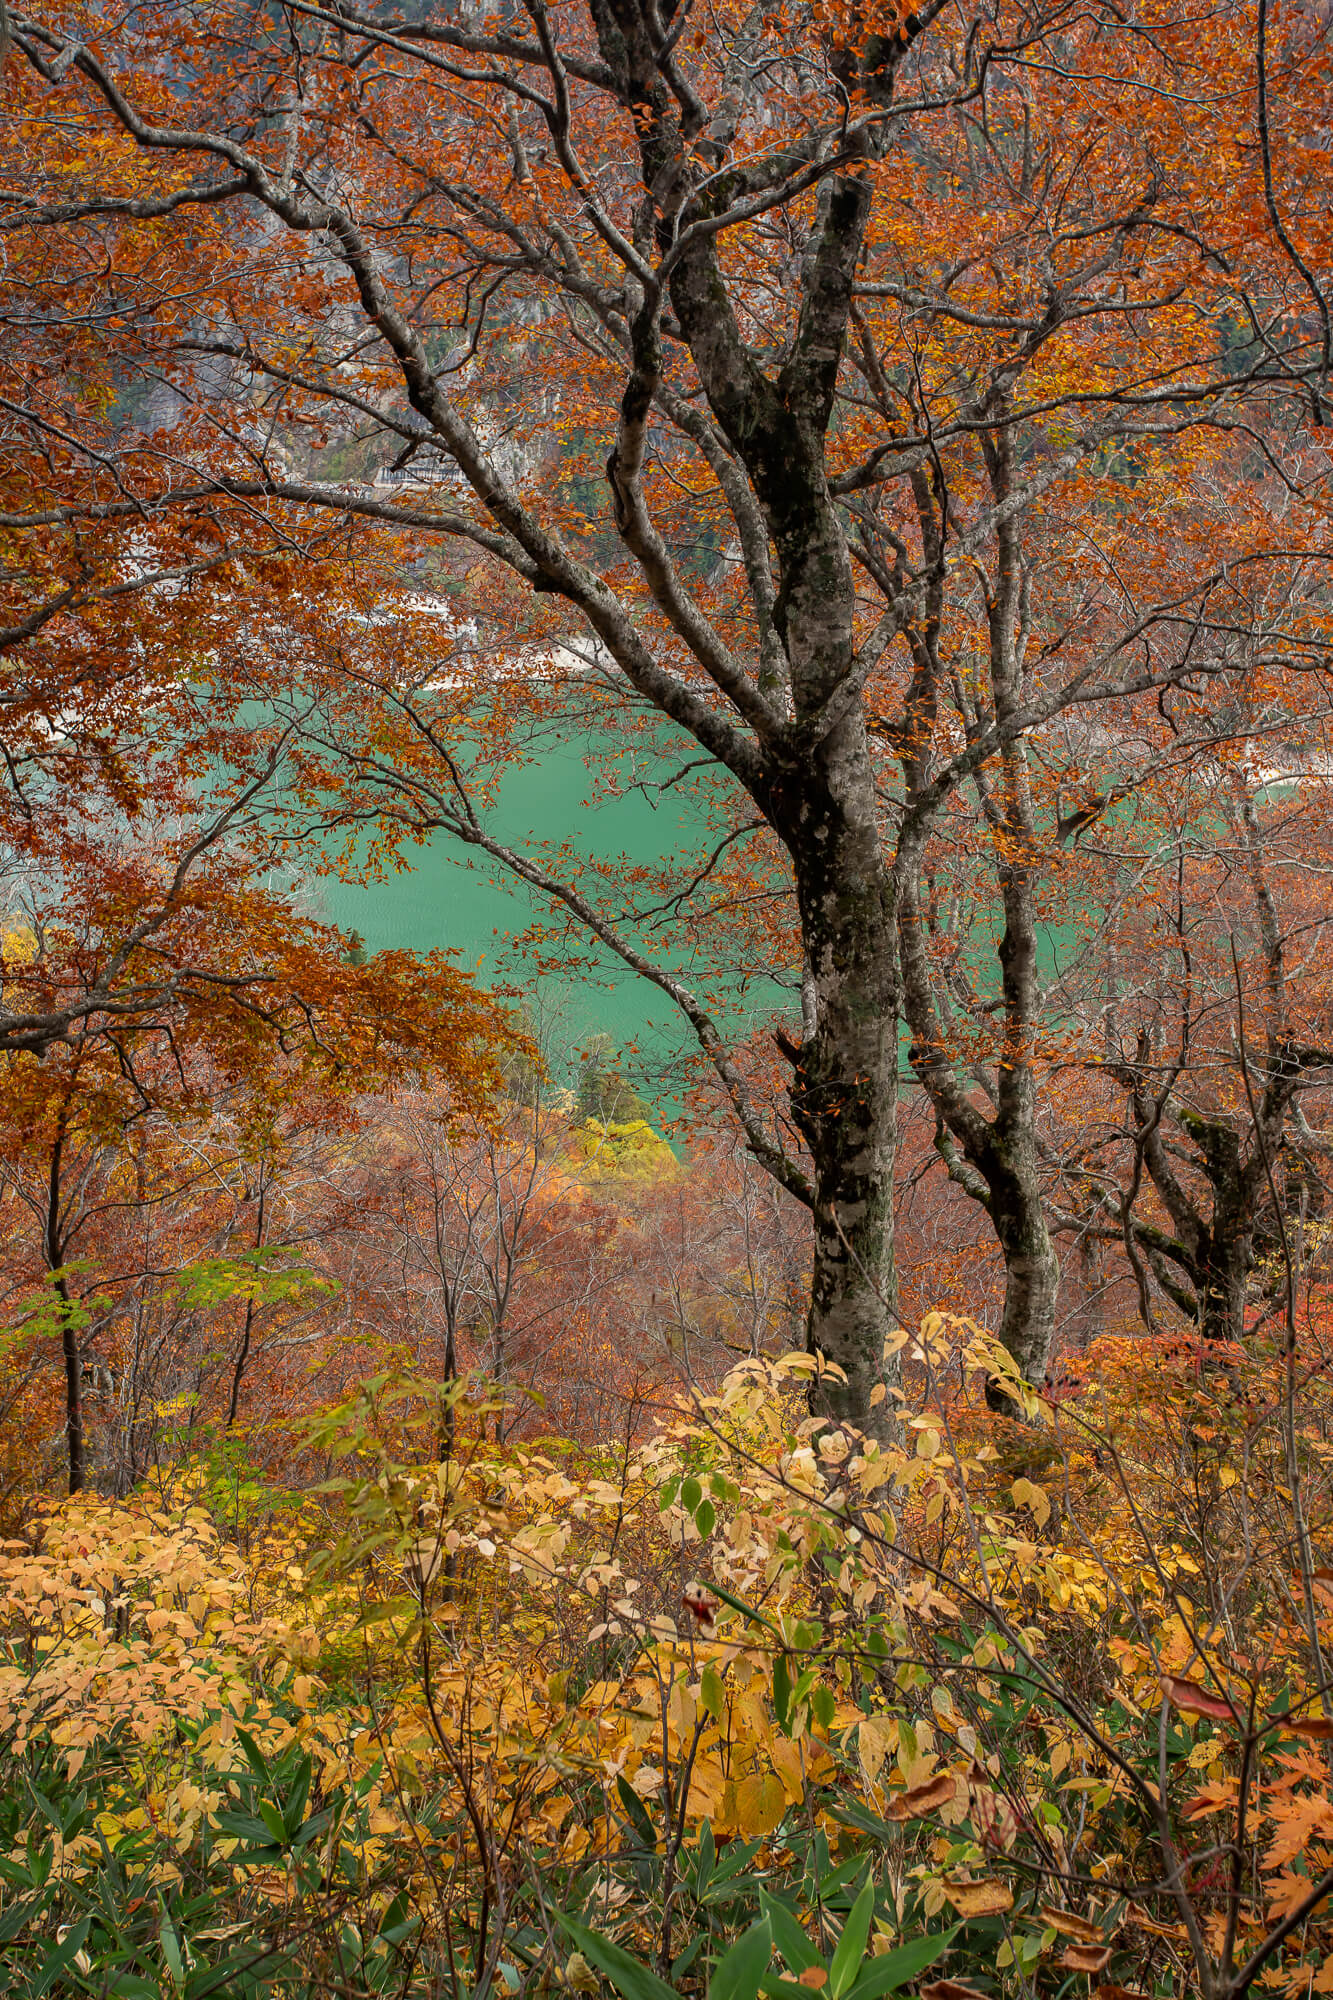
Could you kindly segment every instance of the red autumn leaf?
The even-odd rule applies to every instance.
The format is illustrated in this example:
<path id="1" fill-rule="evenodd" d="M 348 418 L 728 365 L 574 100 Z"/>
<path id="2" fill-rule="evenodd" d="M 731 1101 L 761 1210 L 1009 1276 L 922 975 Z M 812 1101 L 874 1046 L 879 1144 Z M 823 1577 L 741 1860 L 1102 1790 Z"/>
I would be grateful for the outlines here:
<path id="1" fill-rule="evenodd" d="M 688 1591 L 682 1592 L 681 1602 L 704 1634 L 710 1633 L 715 1623 L 717 1607 L 714 1601 L 701 1591 Z"/>
<path id="2" fill-rule="evenodd" d="M 1167 1675 L 1162 1677 L 1161 1684 L 1164 1694 L 1182 1713 L 1203 1715 L 1214 1719 L 1236 1723 L 1239 1719 L 1231 1702 L 1223 1697 L 1212 1694 L 1197 1684 L 1190 1681 Z"/>

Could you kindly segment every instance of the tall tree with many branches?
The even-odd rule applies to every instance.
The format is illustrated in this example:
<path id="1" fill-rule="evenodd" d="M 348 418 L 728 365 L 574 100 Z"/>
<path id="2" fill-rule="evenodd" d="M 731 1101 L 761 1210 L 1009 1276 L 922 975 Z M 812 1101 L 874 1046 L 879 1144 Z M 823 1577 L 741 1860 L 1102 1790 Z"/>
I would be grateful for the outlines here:
<path id="1" fill-rule="evenodd" d="M 683 1010 L 760 1160 L 813 1215 L 809 1345 L 836 1364 L 822 1407 L 884 1436 L 893 1424 L 884 1342 L 895 1323 L 893 1189 L 904 968 L 915 1065 L 965 1185 L 986 1199 L 1008 1267 L 1004 1336 L 1022 1375 L 1040 1381 L 1050 1337 L 1054 1261 L 1031 1166 L 1040 1048 L 1034 962 L 1043 830 L 1033 748 L 1062 711 L 1092 711 L 1094 747 L 1172 687 L 1205 711 L 1211 685 L 1239 671 L 1227 563 L 1276 563 L 1325 534 L 1327 457 L 1298 443 L 1300 426 L 1324 418 L 1330 342 L 1318 218 L 1291 137 L 1325 74 L 1319 20 L 1289 8 L 1277 57 L 1267 16 L 1217 7 L 1207 22 L 1067 4 L 664 6 L 657 0 L 528 0 L 501 13 L 236 0 L 204 10 L 175 1 L 126 14 L 75 6 L 12 13 L 4 215 L 20 340 L 5 396 L 25 468 L 0 523 L 15 538 L 200 518 L 299 557 L 327 517 L 389 532 L 405 561 L 446 568 L 482 641 L 580 651 L 607 697 L 663 716 L 716 772 L 756 875 L 781 901 L 802 1005 L 785 1133 L 757 1098 L 706 994 L 584 886 L 495 837 L 466 770 L 457 648 L 441 641 L 403 657 L 371 632 L 300 663 L 284 700 L 308 720 L 307 795 L 415 835 L 440 826 L 509 867 Z M 970 1069 L 943 1008 L 922 907 L 928 849 L 963 787 L 978 800 L 1000 910 L 994 1088 Z M 1242 549 L 1193 540 L 1163 578 L 1159 534 L 1190 482 L 1236 485 L 1261 460 L 1303 513 L 1299 523 L 1257 510 Z M 58 359 L 96 324 L 115 390 L 99 402 Z M 36 454 L 59 464 L 46 500 L 30 478 Z"/>

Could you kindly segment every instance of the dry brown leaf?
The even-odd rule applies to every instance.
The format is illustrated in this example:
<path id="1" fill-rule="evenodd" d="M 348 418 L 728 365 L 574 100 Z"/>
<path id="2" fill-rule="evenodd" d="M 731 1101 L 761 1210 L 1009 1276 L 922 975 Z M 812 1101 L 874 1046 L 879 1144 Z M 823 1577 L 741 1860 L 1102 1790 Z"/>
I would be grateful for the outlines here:
<path id="1" fill-rule="evenodd" d="M 1167 1938 L 1185 1938 L 1187 1934 L 1183 1926 L 1179 1924 L 1169 1925 L 1160 1923 L 1136 1910 L 1130 1910 L 1126 1920 L 1137 1928 L 1151 1935 Z"/>
<path id="2" fill-rule="evenodd" d="M 827 1968 L 817 1965 L 808 1967 L 799 1973 L 797 1982 L 804 1987 L 814 1990 L 822 1989 L 827 1983 L 828 1979 Z"/>
<path id="3" fill-rule="evenodd" d="M 941 1773 L 925 1784 L 909 1789 L 895 1797 L 889 1805 L 887 1815 L 890 1820 L 899 1822 L 914 1818 L 924 1817 L 953 1801 L 957 1791 L 956 1780 L 947 1773 Z"/>
<path id="4" fill-rule="evenodd" d="M 984 2000 L 976 1989 L 966 1984 L 945 1978 L 918 1988 L 919 2000 Z"/>
<path id="5" fill-rule="evenodd" d="M 1112 1955 L 1110 1946 L 1103 1944 L 1074 1943 L 1068 1946 L 1062 1954 L 1060 1964 L 1071 1971 L 1093 1974 L 1101 1972 L 1108 1963 Z"/>
<path id="6" fill-rule="evenodd" d="M 1041 1905 L 1039 1913 L 1041 1918 L 1049 1926 L 1061 1934 L 1083 1943 L 1099 1944 L 1104 1941 L 1105 1931 L 1103 1926 L 1076 1913 L 1055 1906 Z"/>
<path id="7" fill-rule="evenodd" d="M 968 1918 L 1005 1913 L 1013 1906 L 1013 1895 L 1006 1885 L 997 1880 L 991 1879 L 978 1882 L 952 1883 L 946 1881 L 943 1885 L 946 1896 L 961 1916 Z"/>

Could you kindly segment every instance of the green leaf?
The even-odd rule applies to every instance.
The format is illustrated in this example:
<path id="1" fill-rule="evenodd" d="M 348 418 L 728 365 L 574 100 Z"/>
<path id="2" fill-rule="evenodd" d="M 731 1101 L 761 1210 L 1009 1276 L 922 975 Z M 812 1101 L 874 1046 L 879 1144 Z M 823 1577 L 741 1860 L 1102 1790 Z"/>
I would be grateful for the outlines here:
<path id="1" fill-rule="evenodd" d="M 41 1814 L 63 1838 L 64 1826 L 58 1807 L 45 1794 L 30 1785 L 28 1789 L 33 1803 Z"/>
<path id="2" fill-rule="evenodd" d="M 275 1805 L 265 1799 L 258 1802 L 258 1811 L 269 1834 L 278 1845 L 285 1845 L 288 1837 L 282 1814 Z"/>
<path id="3" fill-rule="evenodd" d="M 713 1578 L 709 1578 L 709 1591 L 724 1604 L 741 1614 L 749 1622 L 758 1625 L 772 1634 L 779 1644 L 785 1644 L 781 1633 L 771 1621 L 741 1599 L 731 1593 Z"/>
<path id="4" fill-rule="evenodd" d="M 830 1818 L 881 1841 L 891 1842 L 901 1836 L 901 1829 L 853 1802 L 840 1802 L 827 1808 Z"/>
<path id="5" fill-rule="evenodd" d="M 704 1944 L 706 1934 L 700 1930 L 679 1955 L 673 1960 L 671 1971 L 673 1980 L 679 1979 L 690 1967 Z"/>
<path id="6" fill-rule="evenodd" d="M 712 1501 L 706 1497 L 701 1499 L 694 1515 L 696 1527 L 701 1537 L 706 1538 L 712 1534 L 716 1520 L 716 1511 Z"/>
<path id="7" fill-rule="evenodd" d="M 419 1599 L 405 1593 L 389 1598 L 380 1600 L 366 1609 L 358 1618 L 355 1629 L 358 1633 L 369 1630 L 373 1626 L 395 1620 L 414 1622 L 420 1617 Z"/>
<path id="8" fill-rule="evenodd" d="M 851 1988 L 863 1960 L 873 1911 L 874 1891 L 872 1880 L 868 1877 L 847 1916 L 830 1968 L 828 1991 L 831 2000 L 838 2000 Z"/>
<path id="9" fill-rule="evenodd" d="M 617 1775 L 617 1791 L 622 1807 L 643 1844 L 650 1850 L 655 1850 L 657 1837 L 652 1821 L 642 1801 L 622 1774 Z"/>
<path id="10" fill-rule="evenodd" d="M 835 1866 L 827 1858 L 827 1845 L 822 1829 L 816 1842 L 817 1868 L 817 1894 L 819 1899 L 827 1903 L 832 1903 L 841 1889 L 863 1870 L 865 1864 L 864 1853 L 855 1853 Z"/>
<path id="11" fill-rule="evenodd" d="M 270 1775 L 268 1766 L 262 1754 L 250 1733 L 238 1725 L 235 1732 L 237 1738 L 253 1771 L 260 1777 L 267 1781 Z"/>
<path id="12" fill-rule="evenodd" d="M 861 1977 L 850 1990 L 847 2000 L 881 2000 L 881 1996 L 895 1991 L 914 1980 L 947 1950 L 957 1935 L 959 1926 L 943 1934 L 920 1938 L 871 1960 Z"/>
<path id="13" fill-rule="evenodd" d="M 608 1979 L 625 2000 L 680 2000 L 675 1990 L 619 1945 L 556 1911 L 556 1920 L 589 1962 Z"/>
<path id="14" fill-rule="evenodd" d="M 716 1862 L 716 1848 L 710 1820 L 705 1819 L 700 1833 L 695 1873 L 695 1893 L 700 1901 L 705 1897 L 713 1874 Z"/>
<path id="15" fill-rule="evenodd" d="M 230 1954 L 213 1964 L 197 1966 L 186 1981 L 185 2000 L 231 2000 L 266 1991 L 273 1992 L 275 1983 L 291 1962 L 285 1953 L 262 1949 L 256 1952 Z M 259 1968 L 263 1969 L 263 1985 L 258 1984 L 254 1976 Z M 157 1988 L 148 1990 L 156 2000 Z"/>
<path id="16" fill-rule="evenodd" d="M 763 1844 L 761 1840 L 744 1843 L 733 1841 L 729 1842 L 724 1858 L 717 1864 L 713 1877 L 714 1886 L 719 1887 L 724 1884 L 730 1884 L 734 1890 L 736 1880 L 755 1858 Z"/>
<path id="17" fill-rule="evenodd" d="M 73 1964 L 76 1954 L 83 1948 L 91 1928 L 91 1919 L 83 1918 L 42 1962 L 37 1971 L 36 1982 L 31 1989 L 33 1996 L 44 1995 Z"/>
<path id="18" fill-rule="evenodd" d="M 785 1652 L 774 1655 L 772 1677 L 772 1695 L 774 1711 L 780 1727 L 785 1731 L 789 1728 L 791 1704 L 791 1681 Z"/>
<path id="19" fill-rule="evenodd" d="M 30 1900 L 16 1901 L 9 1910 L 0 1915 L 0 1945 L 10 1942 L 40 1915 L 40 1909 L 35 1907 Z"/>
<path id="20" fill-rule="evenodd" d="M 789 1906 L 765 1892 L 760 1892 L 760 1906 L 770 1923 L 777 1948 L 788 1966 L 798 1973 L 822 1963 L 822 1959 Z"/>
<path id="21" fill-rule="evenodd" d="M 271 1837 L 271 1828 L 262 1820 L 251 1815 L 231 1812 L 222 1812 L 217 1814 L 215 1823 L 219 1831 L 228 1836 L 251 1843 L 257 1842 L 265 1846 L 269 1844 Z"/>
<path id="22" fill-rule="evenodd" d="M 680 1501 L 684 1509 L 693 1514 L 698 1507 L 702 1497 L 702 1489 L 698 1478 L 688 1477 L 683 1480 L 680 1490 Z"/>
<path id="23" fill-rule="evenodd" d="M 773 1938 L 769 1921 L 766 1915 L 743 1933 L 713 1970 L 708 1987 L 708 2000 L 757 2000 L 760 1982 L 772 1956 Z"/>
<path id="24" fill-rule="evenodd" d="M 409 1914 L 409 1900 L 406 1890 L 400 1890 L 385 1910 L 378 1926 L 378 1935 L 383 1938 L 389 1931 L 402 1924 Z"/>
<path id="25" fill-rule="evenodd" d="M 724 1704 L 724 1689 L 720 1674 L 715 1666 L 710 1663 L 702 1672 L 700 1696 L 702 1704 L 707 1713 L 716 1721 L 720 1719 Z"/>
<path id="26" fill-rule="evenodd" d="M 292 1839 L 291 1846 L 298 1851 L 326 1832 L 333 1823 L 335 1816 L 335 1810 L 331 1805 L 303 1822 Z"/>
<path id="27" fill-rule="evenodd" d="M 171 1920 L 163 1907 L 159 1928 L 159 1938 L 165 1962 L 173 1980 L 178 1987 L 183 1986 L 186 1974 L 179 1940 Z"/>
<path id="28" fill-rule="evenodd" d="M 300 1760 L 293 1789 L 283 1808 L 283 1824 L 288 1837 L 294 1835 L 302 1823 L 307 1805 L 313 1773 L 311 1760 L 307 1755 Z"/>

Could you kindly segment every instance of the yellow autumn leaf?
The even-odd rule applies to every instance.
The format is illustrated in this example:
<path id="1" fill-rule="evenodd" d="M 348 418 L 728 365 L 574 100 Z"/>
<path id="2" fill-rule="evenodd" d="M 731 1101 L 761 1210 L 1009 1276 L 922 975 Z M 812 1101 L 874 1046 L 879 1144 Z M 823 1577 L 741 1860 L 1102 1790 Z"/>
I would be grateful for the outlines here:
<path id="1" fill-rule="evenodd" d="M 883 1714 L 862 1718 L 858 1728 L 857 1742 L 861 1763 L 867 1780 L 874 1783 L 888 1755 L 897 1751 L 899 1740 L 899 1725 L 895 1718 Z"/>
<path id="2" fill-rule="evenodd" d="M 778 1826 L 786 1809 L 786 1793 L 780 1778 L 772 1772 L 759 1776 L 747 1777 L 737 1784 L 735 1813 L 738 1830 L 744 1838 L 764 1837 Z"/>
<path id="3" fill-rule="evenodd" d="M 1043 1489 L 1026 1477 L 1020 1477 L 1013 1482 L 1011 1491 L 1015 1506 L 1028 1506 L 1031 1510 L 1039 1528 L 1045 1527 L 1051 1513 L 1050 1502 Z"/>

